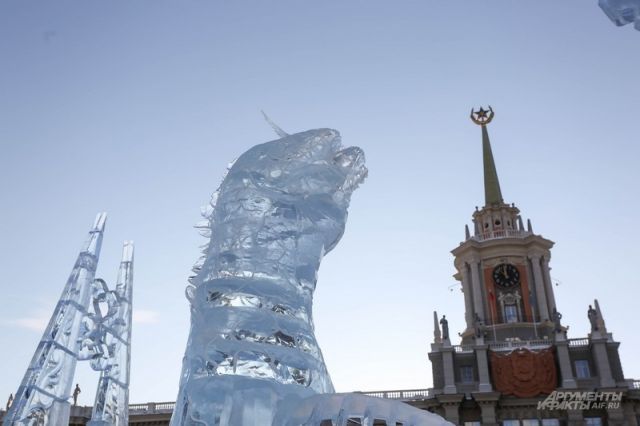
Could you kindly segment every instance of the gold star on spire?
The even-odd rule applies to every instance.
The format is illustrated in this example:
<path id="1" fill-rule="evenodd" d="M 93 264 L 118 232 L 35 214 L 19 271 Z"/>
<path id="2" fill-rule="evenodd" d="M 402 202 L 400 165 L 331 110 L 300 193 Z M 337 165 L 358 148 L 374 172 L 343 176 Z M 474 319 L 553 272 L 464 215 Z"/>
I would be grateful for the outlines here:
<path id="1" fill-rule="evenodd" d="M 478 111 L 471 110 L 471 118 L 473 122 L 479 125 L 483 126 L 489 123 L 494 118 L 494 113 L 490 105 L 488 110 L 484 110 L 481 106 Z"/>

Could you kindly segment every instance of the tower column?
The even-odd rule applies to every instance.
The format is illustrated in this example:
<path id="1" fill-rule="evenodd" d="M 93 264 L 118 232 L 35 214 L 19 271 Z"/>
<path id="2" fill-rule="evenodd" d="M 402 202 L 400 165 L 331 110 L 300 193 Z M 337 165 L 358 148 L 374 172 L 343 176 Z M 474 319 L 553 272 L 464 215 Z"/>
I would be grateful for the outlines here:
<path id="1" fill-rule="evenodd" d="M 473 328 L 474 324 L 473 317 L 473 303 L 471 291 L 471 286 L 469 280 L 469 275 L 467 263 L 463 263 L 461 270 L 462 280 L 462 286 L 465 302 L 465 315 L 466 325 L 467 329 Z"/>
<path id="2" fill-rule="evenodd" d="M 537 254 L 533 254 L 528 256 L 531 261 L 533 270 L 535 291 L 538 306 L 538 310 L 540 317 L 540 322 L 551 319 L 550 318 L 545 291 L 541 265 L 541 256 Z"/>
<path id="3" fill-rule="evenodd" d="M 552 313 L 555 308 L 556 310 L 556 305 L 552 281 L 550 274 L 549 259 L 549 255 L 542 256 L 542 268 L 544 277 L 546 294 L 548 299 L 549 309 Z"/>
<path id="4" fill-rule="evenodd" d="M 487 345 L 480 345 L 475 349 L 476 355 L 479 381 L 478 392 L 492 392 L 492 387 L 489 375 L 489 367 L 487 353 Z"/>
<path id="5" fill-rule="evenodd" d="M 446 394 L 457 394 L 457 389 L 455 383 L 454 363 L 453 354 L 454 348 L 448 344 L 448 347 L 443 347 L 442 350 L 444 377 L 444 383 L 445 381 L 444 392 Z"/>
<path id="6" fill-rule="evenodd" d="M 473 298 L 473 302 L 474 312 L 486 323 L 487 318 L 485 318 L 484 308 L 482 294 L 480 278 L 479 269 L 480 261 L 476 257 L 469 262 L 469 264 L 471 271 Z"/>
<path id="7" fill-rule="evenodd" d="M 568 342 L 562 333 L 556 333 L 556 342 L 555 342 L 558 360 L 561 376 L 561 388 L 575 388 L 578 387 L 574 378 L 568 347 Z"/>
<path id="8" fill-rule="evenodd" d="M 591 333 L 590 340 L 592 350 L 592 354 L 596 365 L 597 371 L 600 381 L 600 386 L 605 388 L 610 387 L 615 387 L 616 383 L 612 376 L 610 364 L 606 346 L 607 338 L 605 337 L 594 336 L 595 333 Z"/>

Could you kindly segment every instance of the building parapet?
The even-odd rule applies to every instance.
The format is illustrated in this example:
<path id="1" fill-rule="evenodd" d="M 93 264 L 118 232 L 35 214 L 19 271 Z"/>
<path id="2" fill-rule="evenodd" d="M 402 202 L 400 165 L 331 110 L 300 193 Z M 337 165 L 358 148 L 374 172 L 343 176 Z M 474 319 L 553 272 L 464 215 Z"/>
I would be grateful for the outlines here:
<path id="1" fill-rule="evenodd" d="M 398 390 L 377 391 L 365 392 L 355 392 L 363 395 L 387 399 L 392 399 L 404 401 L 422 399 L 428 399 L 436 397 L 433 390 L 434 389 L 431 388 L 427 389 Z"/>
<path id="2" fill-rule="evenodd" d="M 528 236 L 533 235 L 533 233 L 528 231 L 511 229 L 507 229 L 503 230 L 497 230 L 485 232 L 472 236 L 468 239 L 479 241 L 483 241 L 495 239 L 508 238 L 524 238 Z"/>
<path id="3" fill-rule="evenodd" d="M 590 343 L 588 338 L 578 338 L 574 339 L 568 339 L 568 344 L 571 348 L 572 347 L 589 346 L 589 342 Z"/>
<path id="4" fill-rule="evenodd" d="M 497 351 L 508 351 L 520 348 L 535 349 L 540 349 L 549 347 L 553 345 L 552 340 L 542 339 L 538 339 L 536 340 L 523 340 L 515 341 L 493 342 L 488 343 L 489 349 Z M 475 345 L 454 345 L 453 348 L 456 353 L 466 353 L 473 352 Z"/>
<path id="5" fill-rule="evenodd" d="M 175 407 L 175 402 L 147 402 L 149 403 L 133 404 L 129 404 L 129 412 L 133 414 L 152 413 L 161 413 L 172 412 Z"/>

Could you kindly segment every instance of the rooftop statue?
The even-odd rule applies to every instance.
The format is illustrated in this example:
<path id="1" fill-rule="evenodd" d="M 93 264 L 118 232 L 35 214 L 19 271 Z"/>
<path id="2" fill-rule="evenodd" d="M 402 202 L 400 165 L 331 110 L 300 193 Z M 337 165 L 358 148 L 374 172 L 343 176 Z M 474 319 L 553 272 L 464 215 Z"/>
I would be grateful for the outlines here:
<path id="1" fill-rule="evenodd" d="M 340 136 L 336 130 L 320 129 L 289 135 L 272 124 L 282 138 L 249 148 L 229 169 L 212 201 L 204 232 L 211 237 L 186 291 L 191 307 L 191 328 L 184 359 L 179 393 L 171 424 L 175 426 L 216 425 L 314 425 L 328 419 L 339 425 L 348 421 L 347 417 L 360 417 L 369 425 L 376 419 L 384 419 L 394 426 L 396 421 L 414 425 L 447 424 L 441 418 L 402 403 L 354 394 L 336 394 L 315 337 L 312 316 L 312 301 L 321 259 L 337 245 L 344 232 L 351 195 L 367 175 L 363 150 L 356 147 L 342 148 Z"/>

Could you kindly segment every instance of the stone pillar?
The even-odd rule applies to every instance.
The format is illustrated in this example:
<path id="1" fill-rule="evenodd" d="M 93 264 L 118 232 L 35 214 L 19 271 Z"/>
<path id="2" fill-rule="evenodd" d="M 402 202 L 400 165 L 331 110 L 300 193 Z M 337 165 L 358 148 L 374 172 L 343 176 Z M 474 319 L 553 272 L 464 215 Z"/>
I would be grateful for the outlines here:
<path id="1" fill-rule="evenodd" d="M 545 291 L 545 286 L 543 278 L 541 266 L 540 262 L 541 256 L 537 254 L 533 254 L 529 256 L 530 261 L 531 260 L 533 272 L 536 297 L 538 305 L 538 312 L 540 316 L 541 321 L 549 320 L 550 318 Z"/>
<path id="2" fill-rule="evenodd" d="M 492 387 L 489 375 L 488 359 L 487 354 L 487 348 L 486 344 L 481 346 L 477 346 L 475 350 L 477 362 L 478 374 L 479 380 L 479 384 L 478 388 L 479 392 L 492 392 Z"/>
<path id="3" fill-rule="evenodd" d="M 592 335 L 591 340 L 592 354 L 595 361 L 597 371 L 600 382 L 600 387 L 607 388 L 617 386 L 612 376 L 606 345 L 607 340 L 606 337 L 602 338 L 594 338 Z"/>
<path id="4" fill-rule="evenodd" d="M 545 288 L 548 301 L 549 305 L 549 311 L 552 312 L 555 307 L 557 310 L 554 293 L 552 280 L 550 275 L 549 258 L 548 254 L 542 257 L 542 267 L 545 284 Z"/>
<path id="5" fill-rule="evenodd" d="M 496 403 L 493 401 L 479 401 L 477 405 L 480 405 L 480 409 L 482 412 L 482 426 L 497 426 L 498 424 L 496 417 Z"/>
<path id="6" fill-rule="evenodd" d="M 471 286 L 469 281 L 469 277 L 468 266 L 464 261 L 461 268 L 462 282 L 462 287 L 464 296 L 465 304 L 465 315 L 466 325 L 467 329 L 471 329 L 474 327 L 473 304 L 471 289 Z"/>
<path id="7" fill-rule="evenodd" d="M 459 394 L 457 395 L 438 395 L 437 398 L 438 401 L 444 409 L 445 413 L 444 418 L 455 425 L 460 424 L 460 416 L 459 414 L 460 404 L 464 395 Z"/>
<path id="8" fill-rule="evenodd" d="M 629 423 L 625 421 L 625 415 L 622 406 L 617 407 L 619 408 L 611 409 L 607 409 L 607 424 L 610 426 L 628 426 Z"/>
<path id="9" fill-rule="evenodd" d="M 473 302 L 474 310 L 484 322 L 486 324 L 488 324 L 488 318 L 485 317 L 482 293 L 481 285 L 481 281 L 479 271 L 479 267 L 480 263 L 479 259 L 475 258 L 470 261 L 472 284 L 473 298 Z"/>
<path id="10" fill-rule="evenodd" d="M 444 385 L 444 390 L 443 390 L 445 394 L 457 394 L 457 389 L 455 383 L 454 361 L 453 357 L 453 353 L 454 349 L 449 345 L 448 347 L 446 346 L 441 349 L 443 360 Z"/>
<path id="11" fill-rule="evenodd" d="M 584 421 L 582 413 L 582 411 L 578 410 L 567 410 L 567 425 L 570 426 L 582 426 L 584 425 Z"/>
<path id="12" fill-rule="evenodd" d="M 460 422 L 459 415 L 459 403 L 444 403 L 443 407 L 445 411 L 445 419 L 457 426 Z"/>
<path id="13" fill-rule="evenodd" d="M 574 377 L 568 347 L 568 343 L 564 336 L 560 333 L 556 333 L 556 348 L 561 377 L 561 382 L 560 386 L 563 388 L 574 389 L 578 387 Z"/>
<path id="14" fill-rule="evenodd" d="M 637 426 L 639 425 L 638 421 L 640 418 L 636 416 L 636 414 L 634 410 L 633 404 L 627 402 L 623 404 L 623 408 L 626 422 L 627 421 L 628 426 Z"/>

